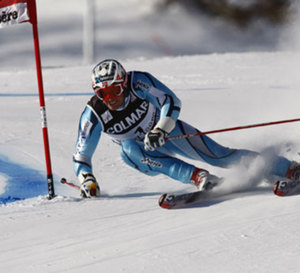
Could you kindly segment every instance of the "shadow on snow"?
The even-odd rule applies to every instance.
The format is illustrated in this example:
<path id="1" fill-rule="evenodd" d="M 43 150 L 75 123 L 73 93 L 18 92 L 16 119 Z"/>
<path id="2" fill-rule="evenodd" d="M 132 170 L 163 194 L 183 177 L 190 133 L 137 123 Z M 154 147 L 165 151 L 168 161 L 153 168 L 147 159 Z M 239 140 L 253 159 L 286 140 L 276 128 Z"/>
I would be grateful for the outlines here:
<path id="1" fill-rule="evenodd" d="M 5 184 L 4 192 L 0 196 L 0 204 L 5 204 L 7 203 L 34 197 L 41 195 L 46 195 L 48 191 L 47 186 L 46 175 L 41 172 L 37 170 L 32 169 L 26 166 L 10 161 L 4 157 L 0 157 L 0 174 L 4 174 L 7 178 Z"/>

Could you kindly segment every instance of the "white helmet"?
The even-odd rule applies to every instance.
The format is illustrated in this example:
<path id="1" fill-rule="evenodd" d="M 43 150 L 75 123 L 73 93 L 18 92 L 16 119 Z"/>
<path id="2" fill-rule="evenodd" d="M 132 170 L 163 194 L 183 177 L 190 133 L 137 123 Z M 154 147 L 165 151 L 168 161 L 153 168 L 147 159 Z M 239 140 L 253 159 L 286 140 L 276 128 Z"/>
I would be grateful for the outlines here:
<path id="1" fill-rule="evenodd" d="M 127 75 L 125 70 L 121 64 L 117 61 L 113 59 L 107 59 L 102 61 L 95 66 L 92 71 L 92 86 L 94 90 L 99 89 L 104 89 L 110 86 L 115 85 L 120 85 L 124 88 L 126 87 L 127 83 Z"/>

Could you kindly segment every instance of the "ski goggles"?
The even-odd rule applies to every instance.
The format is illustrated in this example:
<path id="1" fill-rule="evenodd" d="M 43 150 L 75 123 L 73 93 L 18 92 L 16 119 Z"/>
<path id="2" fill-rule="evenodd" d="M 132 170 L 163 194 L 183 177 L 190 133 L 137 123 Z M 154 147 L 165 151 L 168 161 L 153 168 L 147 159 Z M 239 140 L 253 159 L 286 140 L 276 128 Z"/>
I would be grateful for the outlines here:
<path id="1" fill-rule="evenodd" d="M 94 90 L 95 93 L 100 100 L 106 101 L 110 99 L 113 99 L 118 97 L 123 93 L 124 89 L 121 83 L 116 85 L 112 85 L 108 87 L 104 88 L 99 88 Z"/>

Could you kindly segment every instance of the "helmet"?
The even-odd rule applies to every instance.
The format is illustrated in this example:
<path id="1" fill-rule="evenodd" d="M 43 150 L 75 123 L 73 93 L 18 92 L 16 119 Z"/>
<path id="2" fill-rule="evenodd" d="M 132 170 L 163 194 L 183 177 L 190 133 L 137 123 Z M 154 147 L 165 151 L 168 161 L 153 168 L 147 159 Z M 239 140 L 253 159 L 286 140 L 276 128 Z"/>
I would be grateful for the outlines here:
<path id="1" fill-rule="evenodd" d="M 92 86 L 94 90 L 104 89 L 113 85 L 119 85 L 123 89 L 126 87 L 127 83 L 127 75 L 125 70 L 121 64 L 117 61 L 113 59 L 107 59 L 102 61 L 95 66 L 92 71 Z"/>

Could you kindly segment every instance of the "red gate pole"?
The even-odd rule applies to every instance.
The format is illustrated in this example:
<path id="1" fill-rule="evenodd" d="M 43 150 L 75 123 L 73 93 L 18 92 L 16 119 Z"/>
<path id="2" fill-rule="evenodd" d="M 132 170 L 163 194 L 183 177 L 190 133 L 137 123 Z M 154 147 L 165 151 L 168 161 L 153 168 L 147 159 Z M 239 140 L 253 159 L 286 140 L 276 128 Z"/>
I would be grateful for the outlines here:
<path id="1" fill-rule="evenodd" d="M 40 108 L 42 123 L 42 128 L 44 144 L 45 155 L 47 175 L 48 190 L 49 196 L 49 200 L 55 197 L 53 177 L 52 173 L 50 153 L 48 134 L 47 125 L 46 111 L 44 95 L 43 80 L 42 76 L 41 59 L 40 54 L 39 39 L 37 22 L 37 18 L 36 5 L 35 0 L 28 0 L 30 11 L 30 21 L 32 24 L 35 56 L 36 64 L 37 77 L 39 94 Z"/>

